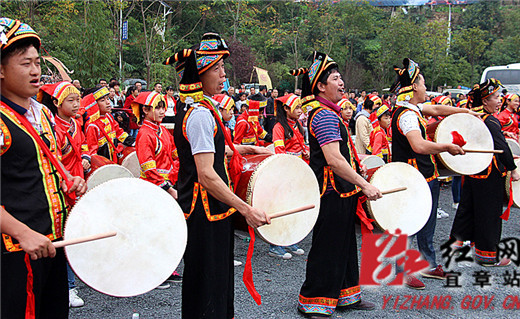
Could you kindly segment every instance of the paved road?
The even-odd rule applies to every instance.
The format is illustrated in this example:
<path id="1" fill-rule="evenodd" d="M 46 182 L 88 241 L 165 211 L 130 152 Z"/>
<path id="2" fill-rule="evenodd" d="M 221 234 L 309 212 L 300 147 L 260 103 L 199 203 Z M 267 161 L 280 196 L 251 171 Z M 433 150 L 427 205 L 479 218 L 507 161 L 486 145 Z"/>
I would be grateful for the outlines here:
<path id="1" fill-rule="evenodd" d="M 425 290 L 419 291 L 399 286 L 362 287 L 363 298 L 376 303 L 376 310 L 368 312 L 356 311 L 339 311 L 334 314 L 333 318 L 421 318 L 520 318 L 520 309 L 504 309 L 504 306 L 520 306 L 520 288 L 504 286 L 503 274 L 507 270 L 511 273 L 517 269 L 516 265 L 498 269 L 491 269 L 474 265 L 467 267 L 453 266 L 452 270 L 461 272 L 461 288 L 445 288 L 443 280 L 423 279 L 427 286 Z M 310 247 L 310 234 L 300 245 L 307 252 L 302 256 L 296 256 L 286 261 L 267 256 L 268 244 L 257 239 L 253 261 L 254 282 L 264 302 L 258 307 L 246 290 L 242 281 L 243 266 L 235 267 L 235 308 L 236 318 L 304 318 L 296 310 L 297 297 L 304 278 L 307 253 Z M 181 283 L 175 284 L 168 290 L 154 290 L 141 296 L 128 298 L 117 298 L 104 295 L 93 290 L 79 281 L 80 296 L 85 300 L 85 306 L 70 310 L 70 318 L 131 318 L 134 312 L 140 313 L 140 318 L 180 318 L 181 294 Z M 440 207 L 450 214 L 450 218 L 438 220 L 435 240 L 436 250 L 445 241 L 449 233 L 455 213 L 451 206 L 451 191 L 448 185 L 441 188 Z M 504 223 L 502 238 L 511 237 L 520 237 L 520 209 L 512 209 L 510 221 Z M 473 273 L 480 270 L 489 271 L 491 275 L 491 285 L 484 288 L 473 285 L 474 281 Z M 236 235 L 235 240 L 235 259 L 245 261 L 247 242 Z M 417 309 L 428 297 L 431 302 L 435 296 L 443 297 L 442 309 L 424 307 Z M 399 308 L 410 308 L 414 297 L 416 301 L 412 310 Z M 358 247 L 361 236 L 358 228 Z M 440 260 L 440 253 L 436 257 Z"/>

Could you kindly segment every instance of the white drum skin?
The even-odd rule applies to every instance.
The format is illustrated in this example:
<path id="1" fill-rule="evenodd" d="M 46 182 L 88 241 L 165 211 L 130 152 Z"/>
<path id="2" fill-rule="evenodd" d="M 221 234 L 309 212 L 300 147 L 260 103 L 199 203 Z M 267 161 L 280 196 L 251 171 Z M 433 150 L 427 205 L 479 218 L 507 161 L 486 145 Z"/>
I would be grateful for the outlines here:
<path id="1" fill-rule="evenodd" d="M 463 147 L 468 149 L 481 150 L 493 150 L 494 146 L 491 134 L 482 120 L 472 115 L 464 113 L 457 113 L 449 116 L 443 119 L 438 125 L 435 131 L 434 141 L 438 143 L 453 143 L 453 136 L 451 132 L 456 131 L 461 135 L 467 143 Z M 482 171 L 488 167 L 492 160 L 493 153 L 467 153 L 464 155 L 452 155 L 447 152 L 438 153 L 437 159 L 448 169 L 460 175 L 473 175 Z"/>
<path id="2" fill-rule="evenodd" d="M 383 230 L 388 230 L 391 234 L 395 234 L 396 229 L 400 229 L 403 234 L 412 235 L 416 233 L 423 228 L 429 218 L 432 206 L 432 199 L 430 189 L 424 177 L 419 171 L 409 164 L 400 162 L 392 162 L 380 167 L 371 177 L 369 182 L 380 190 L 384 191 L 400 187 L 407 187 L 407 190 L 385 195 L 381 198 L 375 201 L 367 201 L 368 213 L 374 219 L 377 226 Z"/>
<path id="3" fill-rule="evenodd" d="M 270 225 L 261 226 L 256 229 L 257 234 L 265 241 L 277 246 L 287 246 L 301 242 L 311 231 L 318 218 L 320 203 L 320 189 L 314 173 L 310 167 L 301 159 L 293 155 L 277 154 L 269 157 L 262 161 L 256 168 L 249 179 L 247 195 L 247 202 L 254 207 L 264 210 L 268 215 L 277 212 L 312 204 L 316 208 L 285 216 L 272 219 Z"/>
<path id="4" fill-rule="evenodd" d="M 520 156 L 520 144 L 516 141 L 515 140 L 510 138 L 506 138 L 507 143 L 510 148 L 513 155 L 516 156 Z"/>
<path id="5" fill-rule="evenodd" d="M 117 236 L 65 247 L 65 251 L 71 267 L 80 279 L 95 290 L 112 296 L 123 297 L 135 296 L 150 291 L 166 280 L 174 271 L 183 256 L 187 240 L 187 227 L 181 208 L 169 194 L 152 183 L 134 178 L 121 178 L 108 181 L 87 192 L 72 209 L 65 225 L 64 239 L 73 239 L 105 232 L 117 231 Z"/>
<path id="6" fill-rule="evenodd" d="M 125 157 L 121 163 L 121 165 L 130 171 L 134 177 L 139 178 L 141 173 L 140 163 L 139 162 L 136 151 L 133 151 Z"/>
<path id="7" fill-rule="evenodd" d="M 131 177 L 135 176 L 126 168 L 120 165 L 116 164 L 103 165 L 105 166 L 100 167 L 90 174 L 86 181 L 87 183 L 87 189 L 90 190 L 103 183 L 109 181 L 113 179 Z"/>

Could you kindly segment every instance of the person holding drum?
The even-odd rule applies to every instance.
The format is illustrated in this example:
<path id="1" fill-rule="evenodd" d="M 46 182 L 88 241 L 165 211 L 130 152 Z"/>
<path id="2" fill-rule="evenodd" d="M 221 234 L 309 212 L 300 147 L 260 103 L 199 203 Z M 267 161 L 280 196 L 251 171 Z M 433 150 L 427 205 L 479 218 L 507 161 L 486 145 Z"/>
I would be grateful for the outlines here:
<path id="1" fill-rule="evenodd" d="M 505 258 L 498 260 L 496 249 L 501 237 L 502 219 L 507 220 L 510 214 L 502 214 L 505 181 L 507 171 L 511 171 L 512 182 L 520 179 L 511 151 L 501 131 L 500 121 L 494 115 L 500 108 L 499 96 L 500 82 L 491 78 L 473 88 L 468 94 L 468 104 L 473 110 L 484 113 L 483 120 L 493 137 L 494 149 L 504 151 L 499 154 L 494 154 L 493 159 L 488 168 L 477 175 L 466 176 L 463 186 L 462 197 L 453 224 L 450 237 L 457 239 L 453 246 L 460 247 L 463 241 L 469 240 L 475 244 L 475 258 L 477 263 L 483 266 L 490 267 L 508 266 L 512 260 Z"/>
<path id="2" fill-rule="evenodd" d="M 305 280 L 298 299 L 298 310 L 305 315 L 317 318 L 330 317 L 337 308 L 367 310 L 374 309 L 374 304 L 361 299 L 355 227 L 355 218 L 359 192 L 363 192 L 372 201 L 382 196 L 380 191 L 365 180 L 358 172 L 359 164 L 355 158 L 354 147 L 350 141 L 348 130 L 340 116 L 340 107 L 336 104 L 342 99 L 344 92 L 344 83 L 338 70 L 338 65 L 326 54 L 315 52 L 313 62 L 310 68 L 290 72 L 303 75 L 302 94 L 306 100 L 312 99 L 311 95 L 315 96 L 316 105 L 309 114 L 310 165 L 318 180 L 322 193 L 318 218 L 313 230 L 312 246 L 309 253 Z"/>
<path id="3" fill-rule="evenodd" d="M 403 60 L 404 68 L 394 67 L 398 77 L 390 90 L 397 93 L 397 101 L 393 112 L 391 125 L 392 133 L 392 161 L 409 163 L 419 170 L 429 184 L 432 195 L 432 209 L 427 223 L 416 235 L 418 247 L 422 255 L 430 264 L 432 268 L 421 274 L 425 277 L 444 280 L 445 276 L 441 265 L 437 265 L 435 250 L 433 246 L 433 240 L 436 223 L 440 184 L 437 178 L 438 174 L 433 154 L 448 152 L 453 155 L 465 153 L 461 147 L 452 143 L 437 143 L 429 141 L 426 134 L 427 121 L 424 115 L 437 116 L 446 116 L 457 113 L 471 113 L 470 110 L 441 105 L 423 105 L 427 97 L 424 77 L 420 72 L 419 65 L 407 57 Z M 406 283 L 408 287 L 416 289 L 424 289 L 424 284 L 413 276 L 407 276 Z"/>
<path id="4" fill-rule="evenodd" d="M 108 97 L 109 92 L 105 86 L 97 89 L 92 93 L 84 97 L 85 105 L 92 105 L 95 111 L 88 112 L 93 115 L 89 118 L 86 130 L 86 138 L 90 154 L 97 154 L 105 157 L 112 161 L 117 163 L 117 158 L 123 149 L 123 145 L 130 146 L 134 144 L 135 140 L 120 128 L 117 122 L 110 113 L 111 107 Z"/>
<path id="5" fill-rule="evenodd" d="M 519 134 L 520 132 L 516 113 L 518 109 L 520 102 L 520 97 L 516 94 L 507 94 L 504 99 L 501 109 L 502 110 L 497 117 L 500 122 L 502 126 L 502 130 L 505 136 L 514 139 L 517 143 L 519 140 Z"/>
<path id="6" fill-rule="evenodd" d="M 2 233 L 1 282 L 1 318 L 41 317 L 46 318 L 68 318 L 69 296 L 67 285 L 67 274 L 65 254 L 62 248 L 56 249 L 52 242 L 63 237 L 63 225 L 67 212 L 66 192 L 82 196 L 86 190 L 86 183 L 81 177 L 70 175 L 58 159 L 60 153 L 54 133 L 54 117 L 46 107 L 32 99 L 39 91 L 41 74 L 39 50 L 40 46 L 40 38 L 30 26 L 17 20 L 3 17 L 0 21 L 0 69 L 0 90 L 1 94 L 0 119 L 1 192 L 0 229 Z"/>
<path id="7" fill-rule="evenodd" d="M 177 71 L 183 72 L 180 84 L 180 99 L 175 120 L 174 138 L 178 151 L 180 163 L 178 186 L 178 201 L 187 218 L 188 238 L 184 259 L 185 264 L 182 289 L 182 318 L 225 318 L 229 319 L 234 317 L 234 299 L 233 256 L 234 236 L 231 215 L 238 210 L 243 215 L 250 226 L 257 227 L 271 222 L 269 217 L 262 211 L 250 206 L 233 193 L 230 187 L 230 178 L 236 185 L 242 169 L 240 152 L 244 151 L 244 147 L 234 146 L 229 135 L 225 131 L 218 111 L 217 102 L 210 97 L 222 91 L 226 76 L 224 69 L 224 59 L 229 56 L 229 51 L 225 42 L 217 33 L 207 33 L 202 38 L 200 45 L 196 45 L 194 50 L 186 49 L 165 60 L 165 64 L 177 63 Z M 233 154 L 229 164 L 229 174 L 225 163 L 226 149 Z"/>

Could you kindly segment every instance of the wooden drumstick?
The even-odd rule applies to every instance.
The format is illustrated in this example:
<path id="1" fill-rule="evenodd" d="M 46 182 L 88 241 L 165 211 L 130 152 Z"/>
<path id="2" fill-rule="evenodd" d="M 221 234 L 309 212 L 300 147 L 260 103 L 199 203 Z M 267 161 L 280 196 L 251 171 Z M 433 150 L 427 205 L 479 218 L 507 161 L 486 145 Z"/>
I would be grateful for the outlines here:
<path id="1" fill-rule="evenodd" d="M 490 153 L 499 154 L 503 153 L 503 150 L 483 150 L 467 149 L 463 148 L 464 152 L 471 153 Z"/>
<path id="2" fill-rule="evenodd" d="M 407 187 L 400 187 L 396 188 L 380 192 L 382 193 L 382 195 L 392 194 L 393 193 L 407 190 Z"/>
<path id="3" fill-rule="evenodd" d="M 53 243 L 55 247 L 55 248 L 59 248 L 67 246 L 81 243 L 86 242 L 97 240 L 105 238 L 112 237 L 117 235 L 117 232 L 113 231 L 114 232 L 109 232 L 92 235 L 78 238 L 74 239 L 65 240 Z"/>
<path id="4" fill-rule="evenodd" d="M 315 205 L 309 204 L 311 205 L 307 205 L 300 207 L 288 210 L 276 212 L 270 215 L 270 217 L 271 219 L 285 216 L 303 211 L 315 208 Z"/>

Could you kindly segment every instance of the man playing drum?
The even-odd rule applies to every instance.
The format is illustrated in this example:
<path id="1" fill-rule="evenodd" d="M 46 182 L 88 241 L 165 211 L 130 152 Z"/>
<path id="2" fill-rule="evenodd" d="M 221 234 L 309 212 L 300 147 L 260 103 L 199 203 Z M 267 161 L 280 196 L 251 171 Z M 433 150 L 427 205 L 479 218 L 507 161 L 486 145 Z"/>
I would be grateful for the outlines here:
<path id="1" fill-rule="evenodd" d="M 483 119 L 493 138 L 494 149 L 504 151 L 500 154 L 494 154 L 493 160 L 485 170 L 476 175 L 467 176 L 464 183 L 461 201 L 454 220 L 451 232 L 451 237 L 457 240 L 453 246 L 461 247 L 463 241 L 468 240 L 475 244 L 475 258 L 477 263 L 483 266 L 490 267 L 508 266 L 512 261 L 507 258 L 498 259 L 496 248 L 501 238 L 502 224 L 502 219 L 507 221 L 509 217 L 509 211 L 502 215 L 504 192 L 504 187 L 507 171 L 511 171 L 511 181 L 518 181 L 520 177 L 510 149 L 501 130 L 500 121 L 493 115 L 498 112 L 500 105 L 499 94 L 500 82 L 492 78 L 473 88 L 468 94 L 468 104 L 471 109 L 484 114 Z"/>
<path id="2" fill-rule="evenodd" d="M 329 56 L 315 51 L 313 63 L 308 71 L 303 69 L 303 91 L 304 100 L 309 101 L 309 97 L 314 92 L 316 105 L 309 115 L 310 165 L 318 179 L 322 193 L 319 215 L 313 231 L 312 246 L 309 253 L 305 281 L 300 291 L 298 306 L 298 311 L 315 318 L 322 318 L 331 316 L 337 307 L 367 310 L 374 309 L 374 304 L 361 299 L 355 228 L 355 216 L 358 194 L 361 190 L 369 199 L 374 200 L 381 197 L 381 192 L 360 176 L 356 170 L 359 166 L 354 157 L 354 147 L 350 142 L 348 131 L 340 116 L 340 107 L 336 104 L 341 100 L 344 93 L 344 83 L 338 70 L 338 66 Z"/>
<path id="3" fill-rule="evenodd" d="M 65 254 L 62 248 L 56 250 L 51 241 L 62 238 L 67 206 L 64 192 L 74 192 L 80 197 L 86 190 L 86 182 L 80 177 L 74 177 L 67 173 L 58 158 L 59 153 L 54 130 L 54 117 L 46 107 L 31 99 L 39 90 L 41 73 L 39 52 L 40 38 L 31 27 L 19 21 L 0 17 L 0 42 L 1 54 L 0 73 L 1 103 L 0 112 L 1 200 L 2 206 L 0 212 L 2 239 L 1 276 L 1 318 L 67 318 L 69 297 L 67 285 L 67 275 Z"/>
<path id="4" fill-rule="evenodd" d="M 457 113 L 469 113 L 469 109 L 464 109 L 441 105 L 422 105 L 426 100 L 426 88 L 424 78 L 420 71 L 419 66 L 413 61 L 407 58 L 403 60 L 404 68 L 393 67 L 397 73 L 397 79 L 391 89 L 398 94 L 395 108 L 393 112 L 391 127 L 393 134 L 392 154 L 394 162 L 403 162 L 411 164 L 420 171 L 428 183 L 432 194 L 432 208 L 430 216 L 426 224 L 417 234 L 417 241 L 419 250 L 425 259 L 429 262 L 432 269 L 421 274 L 426 277 L 438 279 L 444 279 L 445 275 L 441 265 L 437 265 L 433 241 L 440 188 L 440 184 L 437 179 L 438 175 L 433 154 L 448 152 L 453 155 L 465 153 L 461 147 L 455 144 L 447 143 L 436 143 L 427 140 L 426 131 L 427 121 L 423 115 L 440 116 L 445 116 Z M 416 289 L 424 289 L 424 284 L 413 276 L 406 276 L 406 286 Z"/>
<path id="5" fill-rule="evenodd" d="M 175 119 L 174 139 L 177 146 L 180 163 L 178 183 L 178 201 L 187 218 L 188 234 L 188 241 L 184 258 L 185 267 L 182 289 L 182 318 L 225 318 L 229 319 L 234 317 L 233 240 L 232 218 L 227 218 L 237 210 L 243 215 L 250 226 L 257 227 L 271 222 L 269 218 L 263 211 L 254 208 L 243 201 L 231 191 L 225 159 L 227 146 L 233 151 L 230 167 L 229 176 L 236 182 L 242 168 L 240 159 L 229 135 L 225 133 L 218 111 L 218 103 L 210 97 L 221 92 L 225 81 L 224 60 L 229 54 L 227 46 L 218 34 L 209 33 L 204 35 L 200 44 L 196 46 L 196 50 L 183 50 L 167 60 L 165 64 L 177 62 L 177 70 L 183 72 L 180 84 L 180 93 L 181 103 L 177 107 L 178 112 Z"/>

